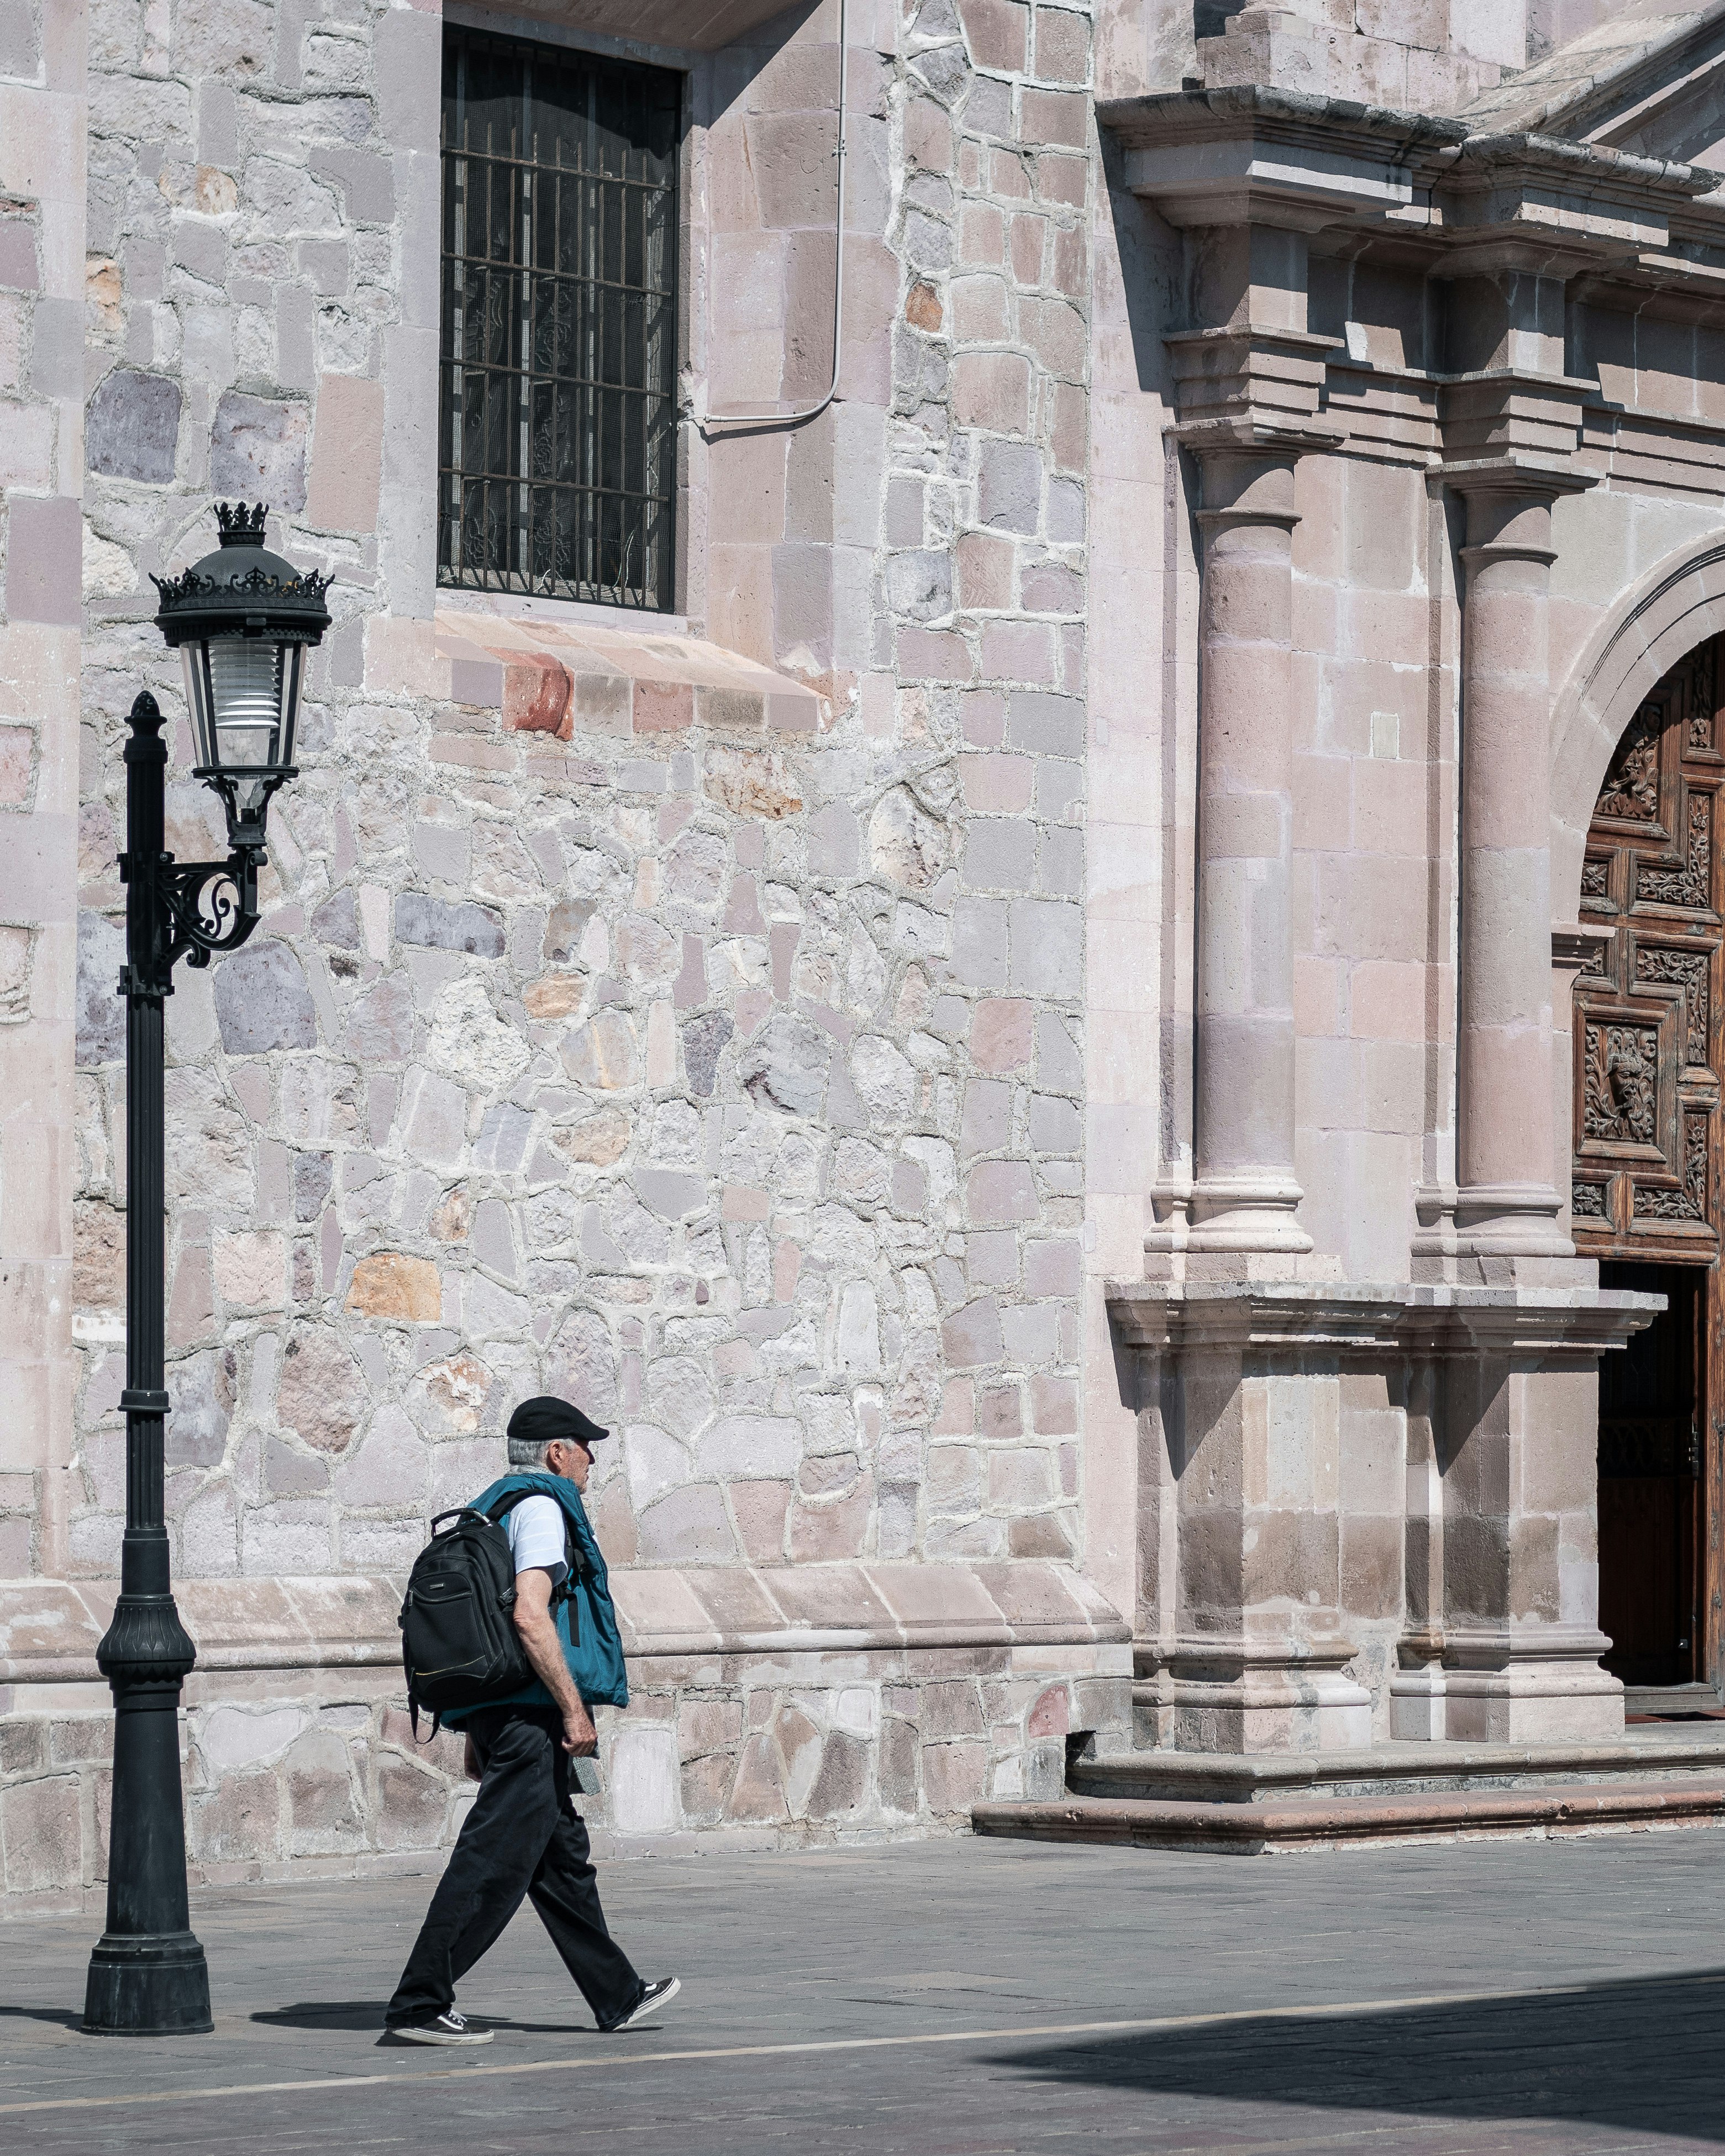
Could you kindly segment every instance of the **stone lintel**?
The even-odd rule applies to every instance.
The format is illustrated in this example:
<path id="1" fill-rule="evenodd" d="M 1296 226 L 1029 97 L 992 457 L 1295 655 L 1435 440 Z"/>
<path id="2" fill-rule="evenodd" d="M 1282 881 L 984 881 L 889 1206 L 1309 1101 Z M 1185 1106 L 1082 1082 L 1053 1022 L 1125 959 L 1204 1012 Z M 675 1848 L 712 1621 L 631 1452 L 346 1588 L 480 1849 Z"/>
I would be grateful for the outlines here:
<path id="1" fill-rule="evenodd" d="M 1516 1358 L 1594 1360 L 1649 1324 L 1664 1306 L 1661 1296 L 1594 1288 L 1488 1287 L 1445 1284 L 1113 1282 L 1106 1284 L 1107 1308 L 1117 1331 L 1127 1343 L 1163 1353 L 1220 1350 L 1366 1362 L 1399 1354 L 1472 1358 L 1482 1353 Z"/>

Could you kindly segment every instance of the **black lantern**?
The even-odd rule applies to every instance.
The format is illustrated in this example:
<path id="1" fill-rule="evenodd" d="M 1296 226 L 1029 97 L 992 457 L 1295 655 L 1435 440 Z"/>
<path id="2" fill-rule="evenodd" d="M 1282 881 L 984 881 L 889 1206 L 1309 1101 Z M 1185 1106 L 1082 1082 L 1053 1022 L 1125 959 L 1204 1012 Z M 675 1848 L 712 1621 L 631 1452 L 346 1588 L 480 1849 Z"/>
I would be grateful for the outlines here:
<path id="1" fill-rule="evenodd" d="M 126 1512 L 119 1597 L 96 1659 L 114 1693 L 116 1719 L 106 1928 L 90 1958 L 84 2026 L 90 2032 L 151 2036 L 211 2030 L 208 1977 L 202 1946 L 190 1929 L 178 1739 L 181 1688 L 196 1659 L 172 1597 L 164 1510 L 164 1435 L 169 1405 L 164 1369 L 164 1007 L 180 957 L 198 968 L 244 945 L 258 923 L 257 886 L 270 796 L 295 773 L 292 759 L 304 656 L 328 626 L 325 577 L 300 573 L 263 547 L 264 508 L 219 506 L 221 549 L 159 587 L 158 627 L 182 655 L 199 762 L 196 772 L 224 801 L 230 851 L 225 860 L 179 863 L 163 847 L 167 752 L 161 707 L 147 690 L 134 700 L 126 746 L 126 850 L 119 858 L 126 894 L 126 962 L 118 988 L 127 1005 L 126 1091 L 129 1180 L 126 1229 Z"/>
<path id="2" fill-rule="evenodd" d="M 330 621 L 324 596 L 329 581 L 315 572 L 302 575 L 264 546 L 266 507 L 218 505 L 219 547 L 173 580 L 156 580 L 161 599 L 157 622 L 169 645 L 180 651 L 198 762 L 193 773 L 221 796 L 226 810 L 230 844 L 236 848 L 263 845 L 270 797 L 295 774 L 294 747 L 305 651 L 319 642 Z"/>

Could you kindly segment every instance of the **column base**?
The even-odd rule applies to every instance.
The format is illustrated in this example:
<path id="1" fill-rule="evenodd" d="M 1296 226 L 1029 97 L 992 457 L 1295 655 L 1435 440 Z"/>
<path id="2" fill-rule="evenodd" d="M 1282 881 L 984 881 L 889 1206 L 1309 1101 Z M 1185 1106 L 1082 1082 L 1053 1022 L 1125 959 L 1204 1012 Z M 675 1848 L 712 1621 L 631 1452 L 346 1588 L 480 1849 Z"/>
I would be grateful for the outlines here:
<path id="1" fill-rule="evenodd" d="M 1553 1625 L 1445 1633 L 1440 1663 L 1421 1653 L 1418 1666 L 1402 1668 L 1389 1679 L 1391 1733 L 1395 1740 L 1515 1744 L 1610 1740 L 1625 1733 L 1622 1683 L 1599 1666 L 1599 1656 L 1609 1649 L 1610 1640 L 1595 1630 Z"/>
<path id="2" fill-rule="evenodd" d="M 1183 1752 L 1225 1753 L 1330 1751 L 1368 1748 L 1371 1742 L 1371 1694 L 1344 1672 L 1357 1650 L 1342 1639 L 1315 1642 L 1191 1635 L 1136 1650 L 1141 1677 L 1134 1686 L 1134 1718 L 1139 1742 Z"/>
<path id="3" fill-rule="evenodd" d="M 1415 1195 L 1420 1224 L 1411 1243 L 1415 1278 L 1486 1285 L 1543 1285 L 1541 1265 L 1575 1258 L 1575 1247 L 1558 1226 L 1563 1200 L 1549 1185 L 1531 1184 L 1469 1185 L 1455 1190 L 1428 1186 Z"/>
<path id="4" fill-rule="evenodd" d="M 136 2036 L 156 2036 L 213 2031 L 208 1969 L 202 1944 L 189 1930 L 172 1933 L 104 1934 L 93 1950 L 88 1974 L 84 2029 L 86 2033 Z"/>
<path id="5" fill-rule="evenodd" d="M 1304 1194 L 1296 1182 L 1283 1170 L 1242 1171 L 1228 1176 L 1204 1176 L 1194 1182 L 1189 1202 L 1189 1222 L 1185 1229 L 1185 1248 L 1194 1252 L 1275 1254 L 1291 1258 L 1312 1252 L 1312 1239 L 1299 1224 L 1295 1214 Z"/>

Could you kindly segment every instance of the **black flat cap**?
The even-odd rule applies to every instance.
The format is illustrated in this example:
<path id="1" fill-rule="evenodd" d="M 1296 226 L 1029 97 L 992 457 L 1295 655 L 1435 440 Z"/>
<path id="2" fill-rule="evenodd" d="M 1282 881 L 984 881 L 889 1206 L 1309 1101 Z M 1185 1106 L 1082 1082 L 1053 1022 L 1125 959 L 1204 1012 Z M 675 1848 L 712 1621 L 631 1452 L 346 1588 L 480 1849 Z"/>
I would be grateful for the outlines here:
<path id="1" fill-rule="evenodd" d="M 511 1443 L 541 1448 L 555 1440 L 573 1440 L 590 1448 L 609 1437 L 610 1431 L 599 1426 L 571 1404 L 556 1396 L 538 1396 L 516 1406 L 506 1429 Z"/>

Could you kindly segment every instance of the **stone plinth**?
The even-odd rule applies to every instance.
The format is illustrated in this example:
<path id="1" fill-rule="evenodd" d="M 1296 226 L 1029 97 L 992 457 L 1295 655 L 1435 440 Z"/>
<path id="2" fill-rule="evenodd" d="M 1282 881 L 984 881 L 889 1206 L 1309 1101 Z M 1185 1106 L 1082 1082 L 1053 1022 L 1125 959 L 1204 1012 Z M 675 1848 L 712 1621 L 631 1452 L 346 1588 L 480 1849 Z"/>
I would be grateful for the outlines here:
<path id="1" fill-rule="evenodd" d="M 1140 1601 L 1157 1619 L 1136 1646 L 1135 1715 L 1140 1741 L 1199 1752 L 1300 1751 L 1368 1745 L 1374 1733 L 1481 1742 L 1580 1741 L 1622 1732 L 1622 1687 L 1599 1666 L 1594 1452 L 1598 1357 L 1651 1320 L 1659 1299 L 1577 1286 L 1532 1290 L 1315 1284 L 1133 1284 L 1113 1288 L 1109 1304 L 1118 1338 L 1140 1350 L 1142 1442 L 1167 1451 L 1168 1502 L 1144 1544 L 1156 1570 Z M 1343 1471 L 1343 1400 L 1367 1376 L 1379 1378 L 1389 1409 L 1380 1441 L 1410 1462 L 1397 1569 L 1368 1614 L 1406 1610 L 1395 1671 L 1373 1697 L 1356 1658 L 1371 1568 L 1344 1553 L 1384 1539 L 1361 1483 Z"/>
<path id="2" fill-rule="evenodd" d="M 995 1565 L 879 1563 L 634 1569 L 612 1573 L 634 1696 L 628 1710 L 600 1709 L 600 1793 L 583 1807 L 602 1851 L 675 1848 L 696 1835 L 759 1849 L 957 1831 L 977 1799 L 1058 1794 L 1070 1738 L 1117 1750 L 1127 1742 L 1130 1686 L 1127 1628 L 1071 1567 L 1035 1560 Z M 409 1727 L 395 1620 L 403 1581 L 356 1576 L 182 1583 L 177 1598 L 200 1659 L 187 1686 L 184 1729 L 188 1854 L 194 1881 L 218 1884 L 316 1873 L 435 1868 L 465 1811 L 459 1738 Z M 0 1583 L 0 1819 L 9 1893 L 64 1902 L 104 1877 L 112 1710 L 93 1661 L 113 1593 L 100 1582 Z"/>

